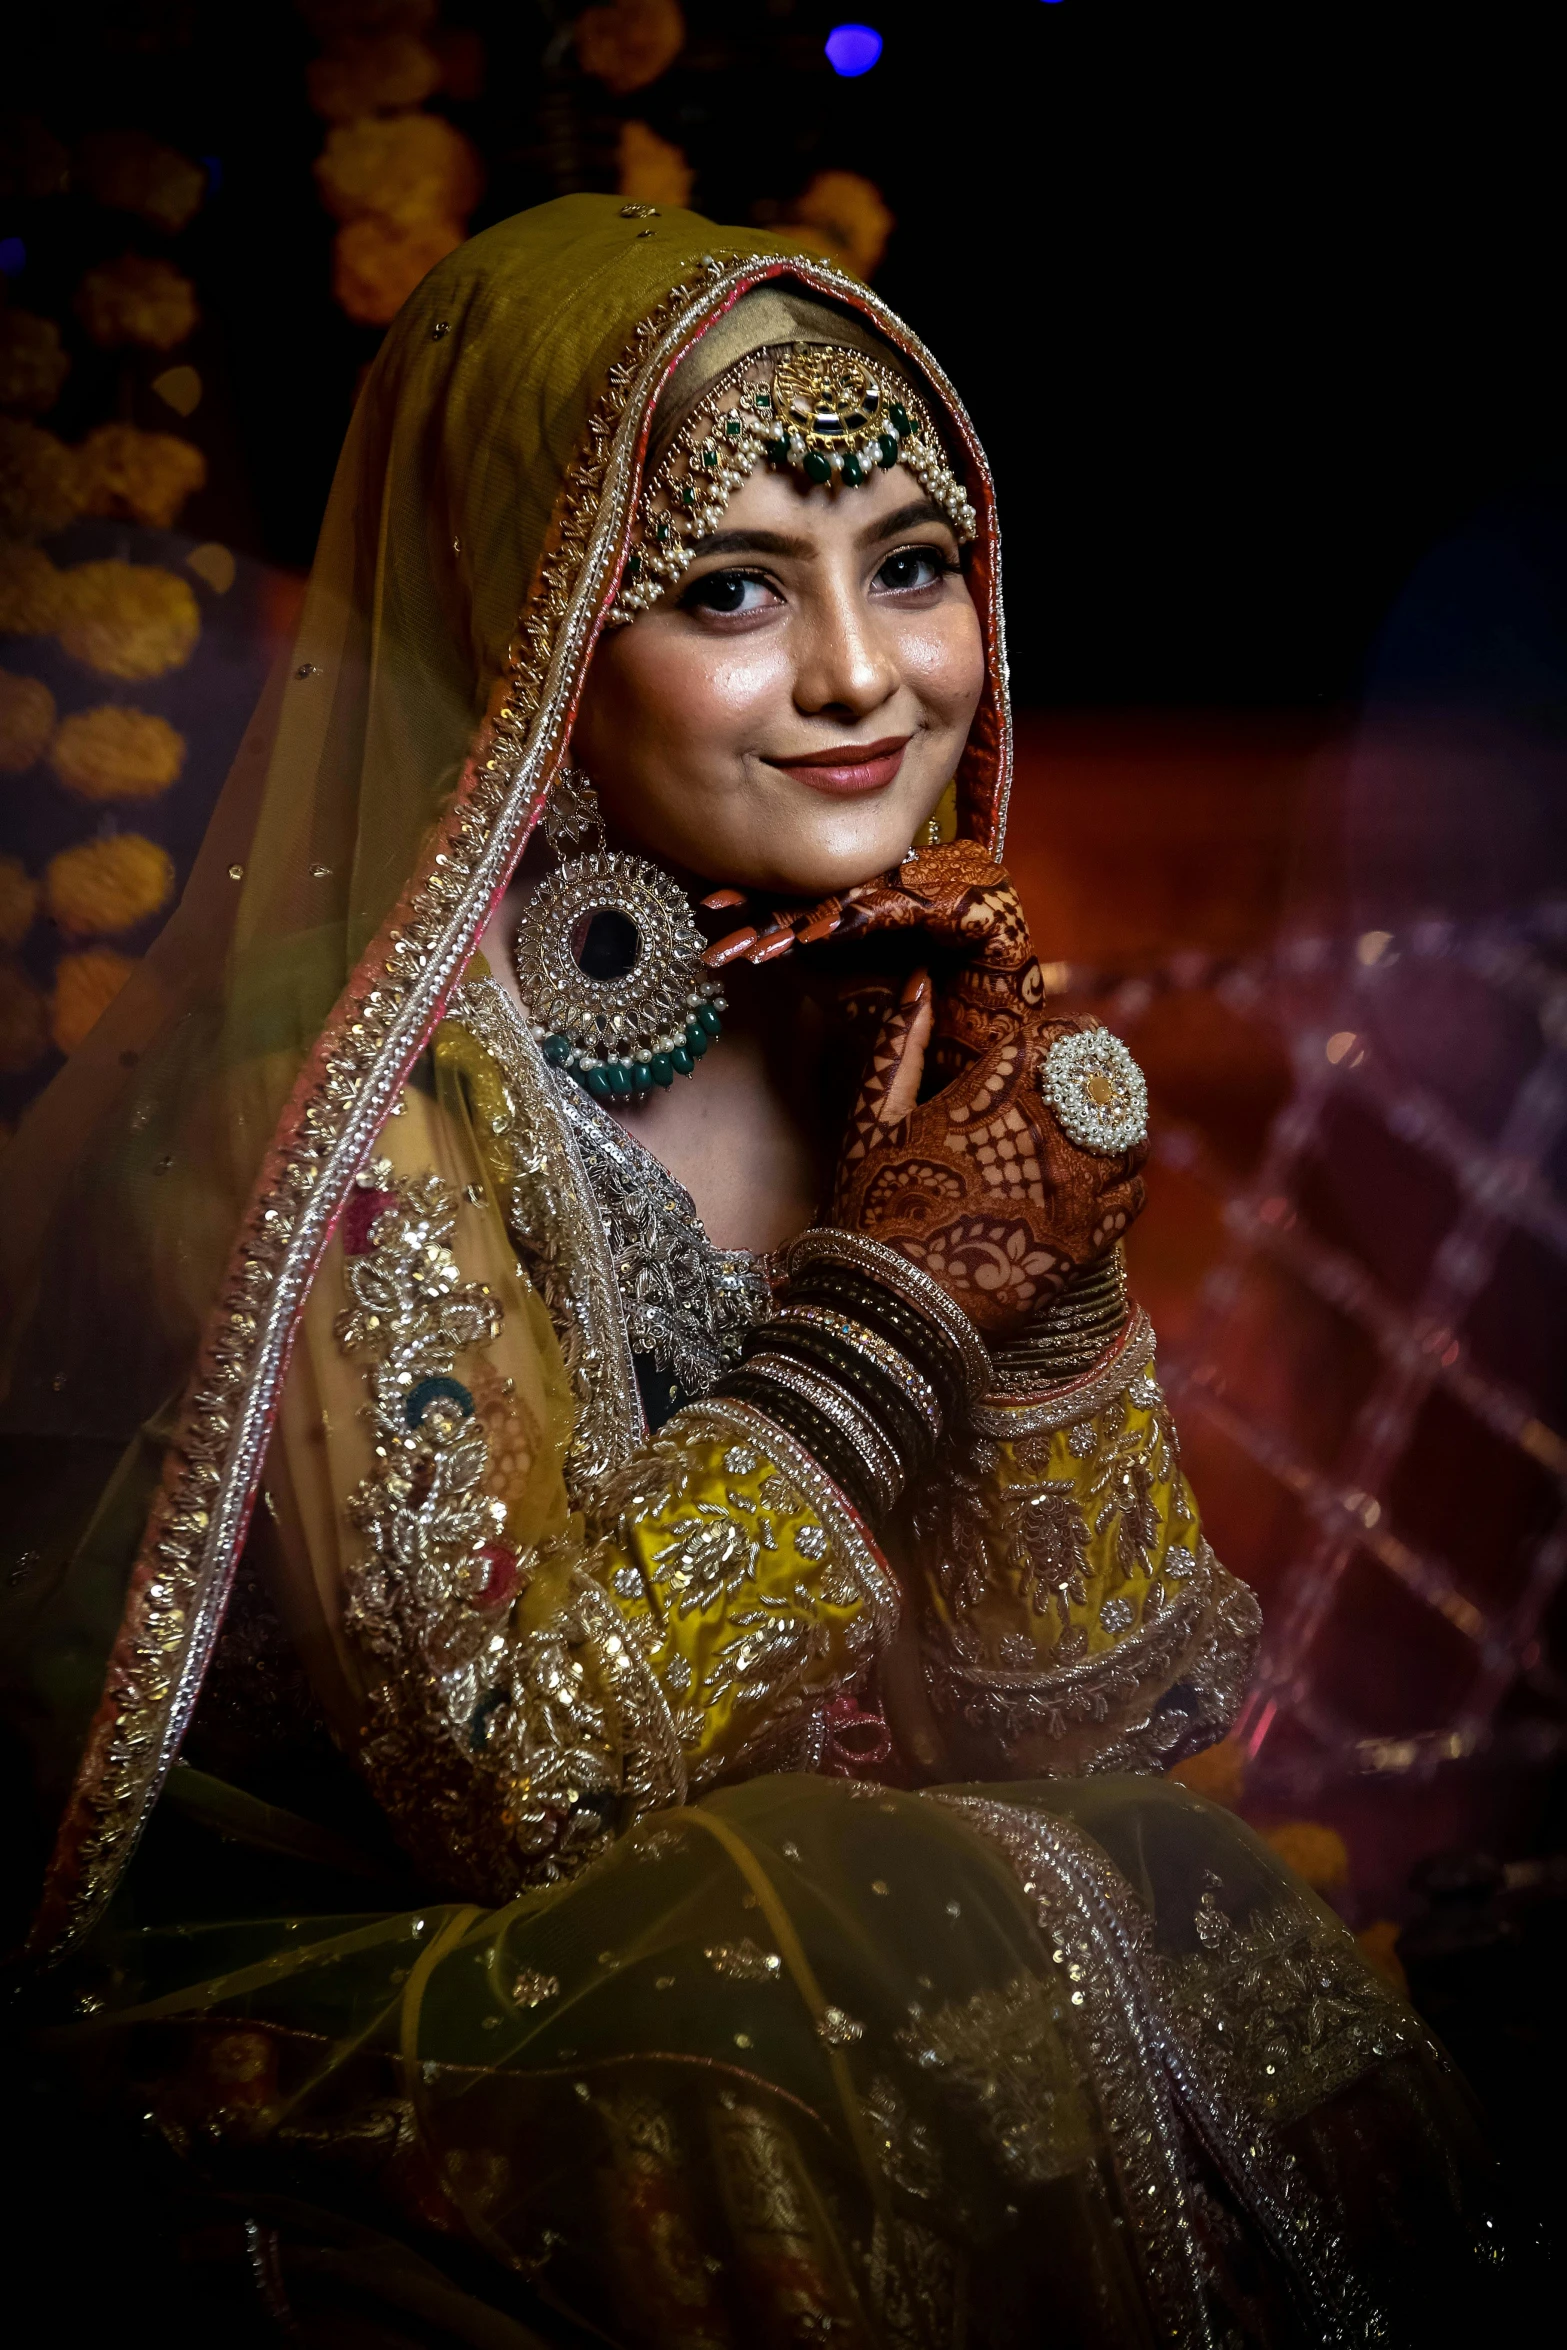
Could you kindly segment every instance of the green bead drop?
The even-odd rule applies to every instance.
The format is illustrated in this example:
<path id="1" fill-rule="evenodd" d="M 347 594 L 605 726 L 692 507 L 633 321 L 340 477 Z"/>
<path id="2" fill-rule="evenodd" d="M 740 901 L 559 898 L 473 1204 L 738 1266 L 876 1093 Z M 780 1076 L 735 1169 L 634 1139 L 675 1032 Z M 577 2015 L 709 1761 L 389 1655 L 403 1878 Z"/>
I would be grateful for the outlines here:
<path id="1" fill-rule="evenodd" d="M 909 438 L 914 430 L 913 423 L 907 412 L 899 402 L 892 402 L 889 409 L 890 421 L 900 438 Z"/>
<path id="2" fill-rule="evenodd" d="M 769 461 L 776 465 L 787 464 L 789 457 L 789 444 L 786 438 L 771 438 L 764 443 L 764 454 Z"/>
<path id="3" fill-rule="evenodd" d="M 631 1074 L 633 1089 L 640 1091 L 647 1091 L 654 1082 L 652 1067 L 648 1061 L 639 1061 L 633 1065 Z"/>
<path id="4" fill-rule="evenodd" d="M 600 1066 L 583 1073 L 581 1081 L 587 1090 L 600 1100 L 608 1098 L 611 1089 L 606 1071 Z"/>
<path id="5" fill-rule="evenodd" d="M 826 483 L 831 477 L 831 467 L 826 457 L 816 450 L 808 450 L 804 459 L 803 469 L 808 481 L 818 485 Z"/>
<path id="6" fill-rule="evenodd" d="M 702 1025 L 694 1019 L 688 1025 L 685 1037 L 685 1047 L 694 1058 L 701 1058 L 709 1048 L 711 1040 Z"/>
<path id="7" fill-rule="evenodd" d="M 673 1068 L 682 1075 L 692 1074 L 695 1064 L 692 1053 L 683 1045 L 678 1045 L 672 1049 L 668 1057 Z"/>
<path id="8" fill-rule="evenodd" d="M 890 469 L 898 463 L 900 454 L 900 443 L 895 433 L 884 432 L 878 436 L 877 447 L 879 452 L 878 461 L 882 469 Z"/>
<path id="9" fill-rule="evenodd" d="M 863 483 L 866 477 L 858 457 L 851 452 L 845 455 L 841 470 L 842 481 L 849 486 L 858 486 Z"/>
<path id="10" fill-rule="evenodd" d="M 570 1040 L 562 1033 L 556 1033 L 546 1038 L 541 1046 L 543 1056 L 548 1064 L 558 1067 L 564 1065 L 570 1052 Z"/>
<path id="11" fill-rule="evenodd" d="M 661 1087 L 666 1088 L 673 1082 L 674 1067 L 671 1055 L 662 1051 L 652 1056 L 650 1067 L 653 1082 Z"/>
<path id="12" fill-rule="evenodd" d="M 721 1016 L 712 1004 L 706 1003 L 700 1006 L 695 1014 L 695 1018 L 704 1028 L 712 1039 L 720 1034 L 722 1026 Z"/>
<path id="13" fill-rule="evenodd" d="M 630 1068 L 625 1063 L 617 1062 L 608 1065 L 605 1071 L 610 1093 L 616 1096 L 624 1095 L 631 1090 L 632 1081 Z"/>

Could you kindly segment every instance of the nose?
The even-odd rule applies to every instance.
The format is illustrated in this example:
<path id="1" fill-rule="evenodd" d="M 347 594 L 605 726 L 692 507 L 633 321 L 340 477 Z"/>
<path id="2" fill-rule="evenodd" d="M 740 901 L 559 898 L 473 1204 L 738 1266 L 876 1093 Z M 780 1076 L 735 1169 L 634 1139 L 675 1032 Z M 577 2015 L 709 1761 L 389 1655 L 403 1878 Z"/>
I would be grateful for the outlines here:
<path id="1" fill-rule="evenodd" d="M 873 713 L 892 697 L 900 681 L 899 671 L 867 605 L 857 577 L 850 573 L 835 577 L 831 572 L 816 584 L 797 636 L 798 655 L 794 685 L 794 704 L 801 714 L 857 722 Z"/>

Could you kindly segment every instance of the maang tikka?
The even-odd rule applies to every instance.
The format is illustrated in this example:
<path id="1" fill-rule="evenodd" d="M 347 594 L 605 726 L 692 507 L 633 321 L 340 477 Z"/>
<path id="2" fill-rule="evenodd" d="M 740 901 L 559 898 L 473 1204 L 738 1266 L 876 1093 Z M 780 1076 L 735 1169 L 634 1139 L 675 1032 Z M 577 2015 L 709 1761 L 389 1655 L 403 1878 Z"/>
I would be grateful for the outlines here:
<path id="1" fill-rule="evenodd" d="M 586 852 L 568 857 L 536 888 L 523 910 L 512 948 L 519 989 L 546 1061 L 563 1068 L 599 1100 L 645 1096 L 654 1086 L 667 1087 L 677 1074 L 689 1075 L 719 1033 L 725 1003 L 718 983 L 703 963 L 704 941 L 680 887 L 652 862 L 608 849 L 594 787 L 583 771 L 567 766 L 553 779 L 543 820 L 547 839 L 559 855 L 567 844 L 587 840 Z"/>

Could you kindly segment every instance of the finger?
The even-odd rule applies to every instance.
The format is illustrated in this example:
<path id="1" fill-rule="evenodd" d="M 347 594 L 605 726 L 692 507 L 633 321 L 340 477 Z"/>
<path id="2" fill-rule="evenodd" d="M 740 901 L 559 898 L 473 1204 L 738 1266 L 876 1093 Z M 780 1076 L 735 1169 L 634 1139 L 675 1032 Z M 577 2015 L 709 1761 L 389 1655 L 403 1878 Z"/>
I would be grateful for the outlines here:
<path id="1" fill-rule="evenodd" d="M 860 1159 L 882 1132 L 908 1115 L 916 1103 L 932 1016 L 932 994 L 928 973 L 922 969 L 911 973 L 899 1000 L 884 1019 L 851 1114 L 843 1155 L 845 1165 Z"/>
<path id="2" fill-rule="evenodd" d="M 704 951 L 703 961 L 709 968 L 720 969 L 746 955 L 757 942 L 759 934 L 754 927 L 749 926 L 730 934 Z"/>
<path id="3" fill-rule="evenodd" d="M 757 966 L 774 960 L 791 951 L 795 944 L 795 932 L 789 928 L 779 928 L 764 934 L 750 951 L 749 960 Z"/>
<path id="4" fill-rule="evenodd" d="M 746 901 L 745 893 L 735 888 L 725 887 L 715 891 L 700 902 L 705 910 L 729 910 L 743 905 Z"/>
<path id="5" fill-rule="evenodd" d="M 920 968 L 909 976 L 898 1009 L 908 1023 L 897 1046 L 897 1060 L 881 1105 L 879 1123 L 884 1126 L 897 1124 L 917 1107 L 926 1051 L 934 1021 L 934 997 L 928 972 Z"/>

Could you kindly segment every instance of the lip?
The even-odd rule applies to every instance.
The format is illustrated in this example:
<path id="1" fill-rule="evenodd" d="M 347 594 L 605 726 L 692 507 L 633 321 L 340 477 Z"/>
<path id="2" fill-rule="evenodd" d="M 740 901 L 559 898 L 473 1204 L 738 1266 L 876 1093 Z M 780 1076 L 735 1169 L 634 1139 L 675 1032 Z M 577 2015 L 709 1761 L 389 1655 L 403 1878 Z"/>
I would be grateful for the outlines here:
<path id="1" fill-rule="evenodd" d="M 895 779 L 911 737 L 885 738 L 867 745 L 846 744 L 795 758 L 776 758 L 765 761 L 810 787 L 829 796 L 855 796 L 883 790 Z"/>

